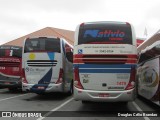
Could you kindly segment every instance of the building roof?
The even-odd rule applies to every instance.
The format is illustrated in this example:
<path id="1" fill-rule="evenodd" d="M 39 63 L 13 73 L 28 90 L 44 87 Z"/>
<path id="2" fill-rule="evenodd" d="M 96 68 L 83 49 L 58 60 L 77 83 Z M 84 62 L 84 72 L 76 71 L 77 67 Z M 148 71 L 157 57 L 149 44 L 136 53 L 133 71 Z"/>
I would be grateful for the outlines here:
<path id="1" fill-rule="evenodd" d="M 10 45 L 23 46 L 23 42 L 25 38 L 32 37 L 43 37 L 41 36 L 45 37 L 52 36 L 56 37 L 60 37 L 66 39 L 68 43 L 69 42 L 72 46 L 74 42 L 74 31 L 66 30 L 57 28 L 47 27 L 45 28 L 44 28 L 34 32 L 21 37 L 14 40 L 12 40 L 9 42 L 5 43 L 5 45 Z"/>
<path id="2" fill-rule="evenodd" d="M 146 48 L 148 46 L 149 46 L 155 42 L 160 40 L 160 30 L 156 32 L 152 37 L 147 40 L 145 40 L 142 44 L 138 46 L 137 50 L 139 51 L 137 52 L 140 52 Z"/>

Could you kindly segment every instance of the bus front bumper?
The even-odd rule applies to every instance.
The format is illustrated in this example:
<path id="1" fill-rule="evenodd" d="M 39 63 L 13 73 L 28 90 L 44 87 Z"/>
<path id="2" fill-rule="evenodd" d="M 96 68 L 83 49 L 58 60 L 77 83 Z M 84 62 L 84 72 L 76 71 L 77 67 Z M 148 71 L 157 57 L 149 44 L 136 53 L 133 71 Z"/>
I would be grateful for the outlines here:
<path id="1" fill-rule="evenodd" d="M 136 96 L 136 92 L 135 89 L 120 91 L 101 91 L 87 90 L 79 89 L 75 87 L 74 88 L 74 99 L 77 100 L 87 101 L 100 102 L 126 102 L 135 100 Z"/>

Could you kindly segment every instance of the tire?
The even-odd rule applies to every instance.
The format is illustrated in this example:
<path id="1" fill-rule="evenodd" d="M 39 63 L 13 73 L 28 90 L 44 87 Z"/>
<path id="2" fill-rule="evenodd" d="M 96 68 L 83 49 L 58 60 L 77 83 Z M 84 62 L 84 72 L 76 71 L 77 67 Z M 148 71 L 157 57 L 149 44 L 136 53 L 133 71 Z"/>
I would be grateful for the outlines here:
<path id="1" fill-rule="evenodd" d="M 35 93 L 40 96 L 47 95 L 45 93 Z"/>
<path id="2" fill-rule="evenodd" d="M 17 92 L 19 90 L 16 88 L 9 88 L 7 89 L 11 92 Z"/>
<path id="3" fill-rule="evenodd" d="M 72 82 L 70 86 L 70 89 L 68 93 L 69 96 L 73 94 L 73 79 Z"/>
<path id="4" fill-rule="evenodd" d="M 121 105 L 126 106 L 128 103 L 129 102 L 120 102 Z"/>
<path id="5" fill-rule="evenodd" d="M 89 104 L 91 102 L 87 101 L 83 101 L 82 99 L 82 104 Z"/>

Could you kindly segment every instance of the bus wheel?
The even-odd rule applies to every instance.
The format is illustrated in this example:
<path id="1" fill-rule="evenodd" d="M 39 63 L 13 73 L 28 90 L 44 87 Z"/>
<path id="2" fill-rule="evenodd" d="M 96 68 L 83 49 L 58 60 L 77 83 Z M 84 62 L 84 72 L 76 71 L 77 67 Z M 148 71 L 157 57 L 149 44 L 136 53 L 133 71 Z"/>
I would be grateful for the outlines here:
<path id="1" fill-rule="evenodd" d="M 72 95 L 73 93 L 73 81 L 70 86 L 70 91 L 69 89 L 68 95 Z"/>
<path id="2" fill-rule="evenodd" d="M 41 96 L 46 95 L 46 93 L 36 93 L 36 94 Z"/>
<path id="3" fill-rule="evenodd" d="M 91 102 L 88 101 L 82 101 L 82 104 L 87 104 Z"/>
<path id="4" fill-rule="evenodd" d="M 7 89 L 11 92 L 15 92 L 19 90 L 16 88 L 9 88 Z"/>
<path id="5" fill-rule="evenodd" d="M 120 104 L 125 106 L 126 104 L 127 106 L 128 102 L 120 102 Z"/>

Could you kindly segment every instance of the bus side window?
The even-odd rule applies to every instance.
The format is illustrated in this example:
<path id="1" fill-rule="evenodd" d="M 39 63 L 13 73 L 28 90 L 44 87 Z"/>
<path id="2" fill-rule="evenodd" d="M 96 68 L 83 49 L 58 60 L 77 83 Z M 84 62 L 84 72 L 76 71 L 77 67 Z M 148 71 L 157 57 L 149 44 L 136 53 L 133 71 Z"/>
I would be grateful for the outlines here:
<path id="1" fill-rule="evenodd" d="M 0 57 L 5 56 L 5 50 L 4 49 L 0 49 Z"/>
<path id="2" fill-rule="evenodd" d="M 73 63 L 73 52 L 71 50 L 70 52 L 66 52 L 66 56 L 68 60 L 69 61 Z"/>
<path id="3" fill-rule="evenodd" d="M 68 44 L 63 42 L 64 46 L 64 53 L 65 51 L 64 55 L 65 54 L 68 61 L 72 63 L 73 63 L 73 50 Z"/>
<path id="4" fill-rule="evenodd" d="M 62 41 L 62 47 L 64 54 L 65 56 L 66 54 L 65 47 L 65 43 L 66 42 Z"/>

